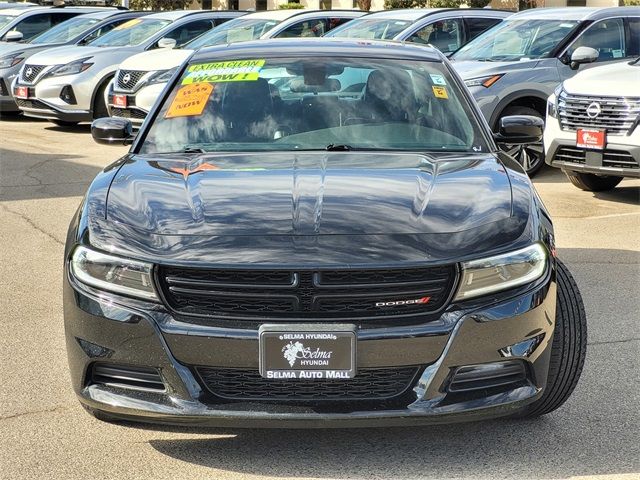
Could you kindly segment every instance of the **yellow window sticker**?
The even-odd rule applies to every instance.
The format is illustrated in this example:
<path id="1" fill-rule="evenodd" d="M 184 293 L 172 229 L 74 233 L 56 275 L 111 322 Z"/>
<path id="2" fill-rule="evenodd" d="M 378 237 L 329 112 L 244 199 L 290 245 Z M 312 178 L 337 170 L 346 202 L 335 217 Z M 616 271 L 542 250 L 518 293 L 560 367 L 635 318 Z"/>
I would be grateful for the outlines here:
<path id="1" fill-rule="evenodd" d="M 165 118 L 170 118 L 190 116 L 198 116 L 202 114 L 209 98 L 214 89 L 213 85 L 209 83 L 197 83 L 181 87 L 177 92 L 171 104 L 164 117 Z"/>
<path id="2" fill-rule="evenodd" d="M 259 77 L 259 73 L 265 63 L 265 59 L 255 59 L 251 60 L 242 60 L 190 65 L 187 70 L 187 74 L 182 80 L 182 85 L 187 85 L 205 82 L 213 83 L 224 82 L 247 81 L 257 81 Z"/>
<path id="3" fill-rule="evenodd" d="M 123 23 L 114 28 L 113 30 L 124 30 L 132 27 L 142 22 L 142 20 L 138 18 L 136 18 Z"/>
<path id="4" fill-rule="evenodd" d="M 436 98 L 447 99 L 449 98 L 448 95 L 446 88 L 442 86 L 432 86 L 433 93 Z"/>

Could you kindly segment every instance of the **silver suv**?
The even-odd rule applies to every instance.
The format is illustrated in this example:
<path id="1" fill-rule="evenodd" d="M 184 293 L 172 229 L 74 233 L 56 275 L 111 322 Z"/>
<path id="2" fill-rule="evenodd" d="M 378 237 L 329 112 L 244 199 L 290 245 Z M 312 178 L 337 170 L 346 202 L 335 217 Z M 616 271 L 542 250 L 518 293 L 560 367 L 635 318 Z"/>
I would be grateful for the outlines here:
<path id="1" fill-rule="evenodd" d="M 108 116 L 105 98 L 105 89 L 121 62 L 130 56 L 146 50 L 183 44 L 209 30 L 215 26 L 215 19 L 221 14 L 216 11 L 187 11 L 183 10 L 159 13 L 133 19 L 118 26 L 106 34 L 93 41 L 87 46 L 71 46 L 52 49 L 33 55 L 23 67 L 11 87 L 17 104 L 26 116 L 49 119 L 58 124 L 67 125 Z"/>
<path id="2" fill-rule="evenodd" d="M 625 61 L 640 55 L 640 7 L 589 8 L 563 8 L 534 9 L 515 14 L 469 43 L 452 56 L 453 65 L 460 74 L 476 99 L 490 126 L 496 130 L 502 117 L 513 115 L 531 115 L 544 118 L 547 99 L 561 82 L 575 75 L 579 68 L 585 68 L 589 62 L 595 65 Z M 532 177 L 544 164 L 543 144 L 522 146 L 507 146 L 509 153 L 519 161 Z"/>

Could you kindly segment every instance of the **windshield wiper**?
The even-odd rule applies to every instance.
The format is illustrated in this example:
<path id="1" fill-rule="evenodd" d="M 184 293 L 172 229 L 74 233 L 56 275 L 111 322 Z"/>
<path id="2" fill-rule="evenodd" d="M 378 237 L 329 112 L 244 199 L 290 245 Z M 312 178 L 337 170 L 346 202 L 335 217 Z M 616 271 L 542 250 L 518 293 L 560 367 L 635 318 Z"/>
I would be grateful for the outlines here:
<path id="1" fill-rule="evenodd" d="M 348 151 L 352 150 L 352 146 L 345 144 L 330 144 L 325 147 L 325 150 L 330 151 Z"/>
<path id="2" fill-rule="evenodd" d="M 206 153 L 206 150 L 202 148 L 199 147 L 185 146 L 180 153 L 200 153 L 198 154 Z"/>

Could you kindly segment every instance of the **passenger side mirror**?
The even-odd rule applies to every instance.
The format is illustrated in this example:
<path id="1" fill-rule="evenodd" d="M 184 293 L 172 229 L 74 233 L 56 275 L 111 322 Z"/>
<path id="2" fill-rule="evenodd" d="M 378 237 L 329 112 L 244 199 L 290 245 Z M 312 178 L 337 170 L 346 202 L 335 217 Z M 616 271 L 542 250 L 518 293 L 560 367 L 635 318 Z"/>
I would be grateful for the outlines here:
<path id="1" fill-rule="evenodd" d="M 526 115 L 513 115 L 500 118 L 499 132 L 494 134 L 494 138 L 497 143 L 510 144 L 529 144 L 541 142 L 544 126 L 543 120 L 539 117 Z"/>
<path id="2" fill-rule="evenodd" d="M 599 52 L 593 48 L 583 46 L 579 47 L 572 53 L 570 61 L 570 68 L 573 70 L 577 70 L 581 64 L 591 63 L 597 61 L 599 54 Z"/>
<path id="3" fill-rule="evenodd" d="M 158 48 L 163 48 L 172 49 L 176 47 L 177 43 L 178 42 L 174 39 L 164 37 L 166 38 L 161 38 L 157 43 Z"/>
<path id="4" fill-rule="evenodd" d="M 22 40 L 23 36 L 22 32 L 15 30 L 13 30 L 9 32 L 4 36 L 4 41 L 7 42 L 18 42 Z"/>
<path id="5" fill-rule="evenodd" d="M 94 120 L 91 126 L 91 133 L 94 141 L 100 144 L 113 145 L 127 145 L 132 143 L 135 138 L 131 121 L 125 118 L 109 117 L 105 117 Z"/>

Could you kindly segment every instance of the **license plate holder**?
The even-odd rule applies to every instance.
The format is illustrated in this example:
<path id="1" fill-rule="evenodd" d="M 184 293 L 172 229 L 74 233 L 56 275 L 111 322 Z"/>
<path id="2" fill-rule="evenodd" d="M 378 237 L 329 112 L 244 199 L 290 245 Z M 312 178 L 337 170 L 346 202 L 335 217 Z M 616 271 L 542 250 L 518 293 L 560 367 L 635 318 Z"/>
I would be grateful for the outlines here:
<path id="1" fill-rule="evenodd" d="M 606 130 L 596 129 L 577 129 L 576 136 L 576 147 L 591 150 L 604 150 L 606 143 Z"/>
<path id="2" fill-rule="evenodd" d="M 14 97 L 21 99 L 28 99 L 29 97 L 29 88 L 27 87 L 21 86 L 17 86 L 14 91 Z"/>
<path id="3" fill-rule="evenodd" d="M 295 324 L 290 325 L 280 324 L 265 324 L 259 328 L 259 366 L 261 376 L 270 379 L 352 379 L 356 373 L 356 333 L 354 325 L 346 324 Z"/>
<path id="4" fill-rule="evenodd" d="M 113 106 L 118 107 L 126 108 L 128 105 L 128 99 L 126 95 L 123 95 L 117 94 L 112 96 L 112 102 Z"/>

